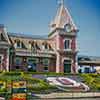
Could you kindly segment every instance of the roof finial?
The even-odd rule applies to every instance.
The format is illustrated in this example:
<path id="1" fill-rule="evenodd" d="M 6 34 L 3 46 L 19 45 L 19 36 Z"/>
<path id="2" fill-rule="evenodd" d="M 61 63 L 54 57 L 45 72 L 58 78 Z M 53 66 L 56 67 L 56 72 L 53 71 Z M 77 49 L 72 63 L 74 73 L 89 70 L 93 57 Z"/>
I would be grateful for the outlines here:
<path id="1" fill-rule="evenodd" d="M 58 2 L 60 5 L 64 5 L 64 0 L 58 0 Z"/>

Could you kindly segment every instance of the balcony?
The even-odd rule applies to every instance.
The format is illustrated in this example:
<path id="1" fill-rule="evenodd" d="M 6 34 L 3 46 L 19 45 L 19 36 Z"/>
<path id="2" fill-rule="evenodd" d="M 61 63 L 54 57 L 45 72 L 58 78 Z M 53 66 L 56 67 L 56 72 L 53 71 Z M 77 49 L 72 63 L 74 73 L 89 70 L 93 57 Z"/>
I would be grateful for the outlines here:
<path id="1" fill-rule="evenodd" d="M 16 49 L 16 51 L 15 51 L 17 56 L 28 56 L 41 57 L 51 57 L 49 58 L 54 57 L 55 57 L 55 52 L 51 51 L 49 51 L 43 50 L 45 51 L 41 50 L 43 51 L 36 50 L 38 51 L 33 51 L 26 49 Z"/>

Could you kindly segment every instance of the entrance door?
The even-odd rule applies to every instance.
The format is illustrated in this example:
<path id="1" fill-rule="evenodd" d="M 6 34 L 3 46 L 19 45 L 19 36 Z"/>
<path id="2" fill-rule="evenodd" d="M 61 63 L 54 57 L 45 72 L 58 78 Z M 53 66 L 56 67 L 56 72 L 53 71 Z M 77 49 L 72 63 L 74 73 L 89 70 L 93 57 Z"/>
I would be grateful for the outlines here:
<path id="1" fill-rule="evenodd" d="M 64 73 L 71 73 L 71 60 L 64 60 Z"/>

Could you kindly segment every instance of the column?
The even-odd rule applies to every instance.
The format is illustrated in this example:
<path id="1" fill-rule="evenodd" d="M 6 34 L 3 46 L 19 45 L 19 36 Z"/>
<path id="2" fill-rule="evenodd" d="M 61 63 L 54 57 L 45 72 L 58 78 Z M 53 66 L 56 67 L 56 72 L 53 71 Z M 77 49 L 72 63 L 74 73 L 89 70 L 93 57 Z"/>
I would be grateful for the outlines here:
<path id="1" fill-rule="evenodd" d="M 56 65 L 56 73 L 59 73 L 60 71 L 60 54 L 57 52 Z"/>
<path id="2" fill-rule="evenodd" d="M 7 62 L 6 67 L 7 65 L 6 70 L 9 71 L 9 48 L 7 49 L 7 53 L 6 64 Z"/>

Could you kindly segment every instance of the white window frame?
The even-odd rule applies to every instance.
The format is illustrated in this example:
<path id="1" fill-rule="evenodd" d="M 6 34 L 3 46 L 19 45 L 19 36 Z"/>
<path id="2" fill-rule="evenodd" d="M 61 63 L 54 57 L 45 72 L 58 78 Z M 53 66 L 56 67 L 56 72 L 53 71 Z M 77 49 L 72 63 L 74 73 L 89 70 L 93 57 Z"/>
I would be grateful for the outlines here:
<path id="1" fill-rule="evenodd" d="M 66 38 L 68 39 L 64 39 L 63 44 L 64 42 L 64 50 L 71 50 L 71 41 L 73 40 Z M 65 42 L 66 40 L 69 41 L 69 48 L 65 48 Z"/>

